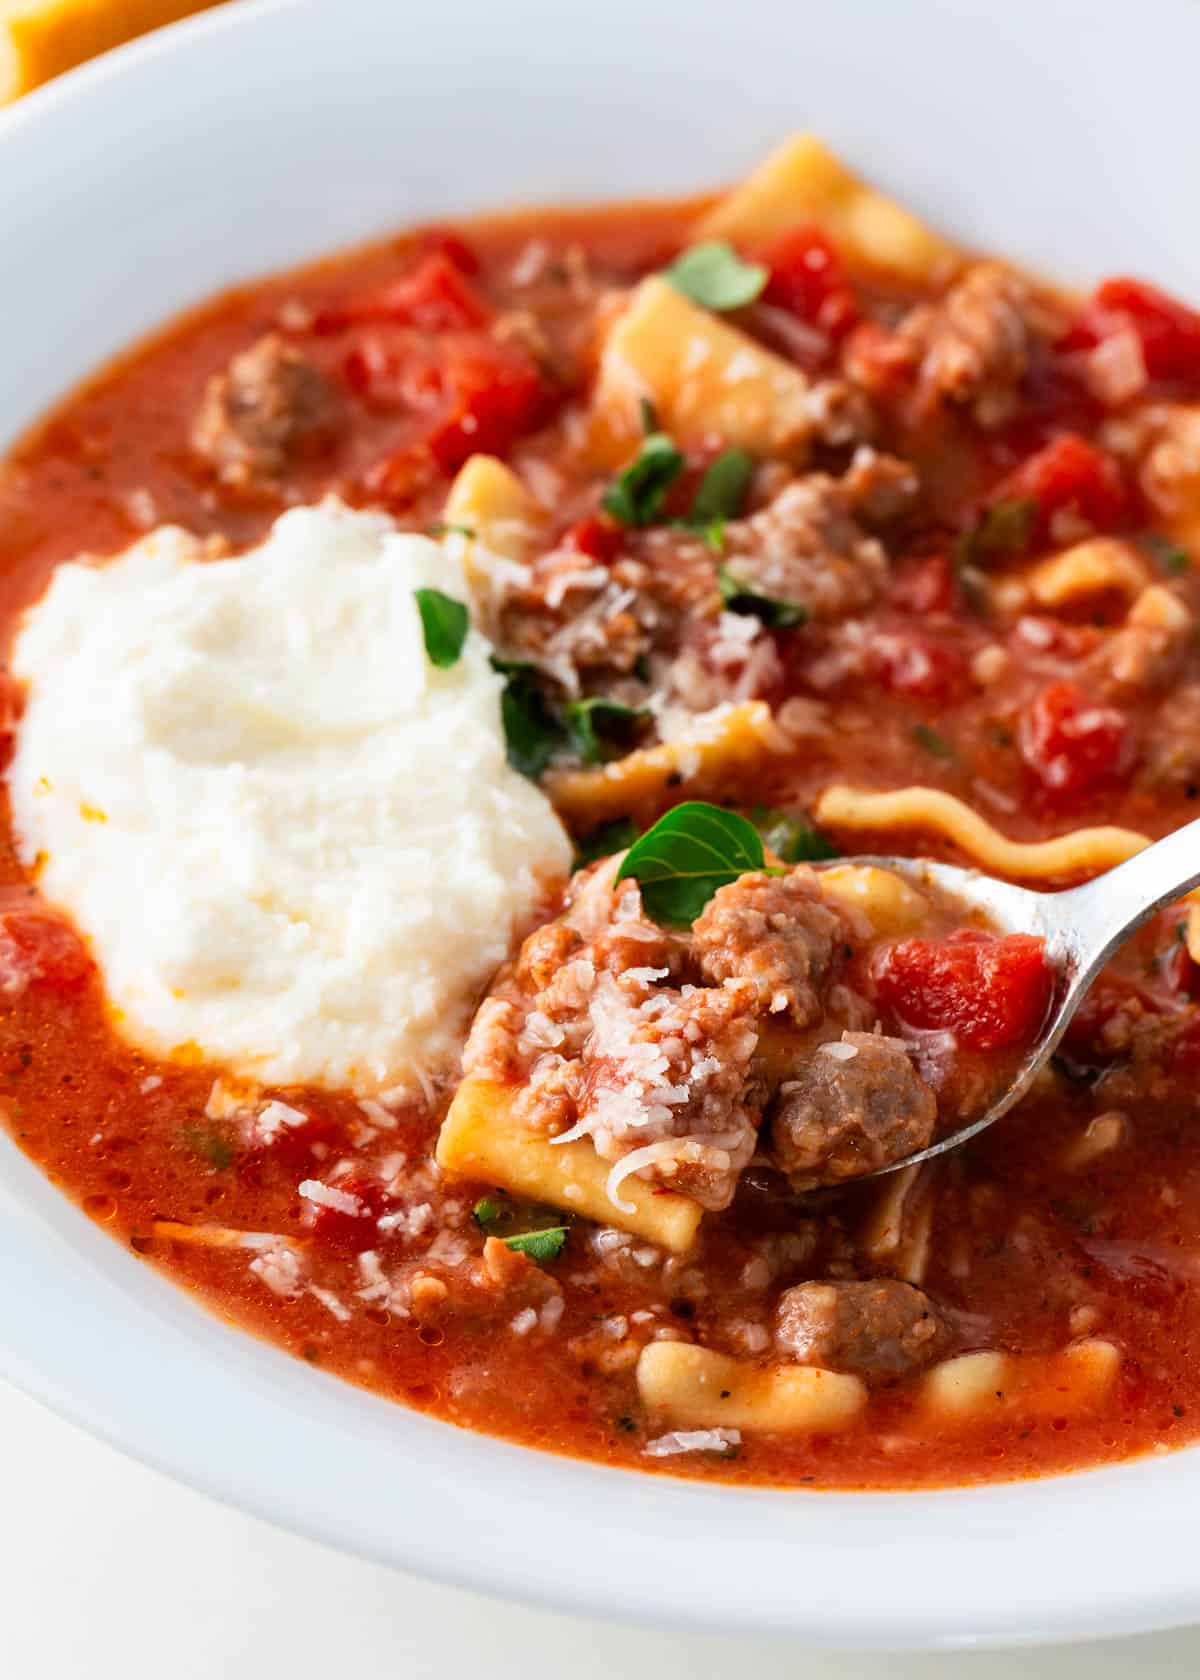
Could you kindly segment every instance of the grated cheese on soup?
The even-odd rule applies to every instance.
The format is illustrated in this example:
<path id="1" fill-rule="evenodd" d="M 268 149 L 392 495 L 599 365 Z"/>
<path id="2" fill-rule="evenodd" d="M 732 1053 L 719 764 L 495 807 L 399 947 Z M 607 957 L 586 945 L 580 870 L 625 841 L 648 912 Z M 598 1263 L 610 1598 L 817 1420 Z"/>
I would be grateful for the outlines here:
<path id="1" fill-rule="evenodd" d="M 497 677 L 484 636 L 472 630 L 455 665 L 435 670 L 427 656 L 413 590 L 429 586 L 466 601 L 462 569 L 436 542 L 397 531 L 389 520 L 329 503 L 284 514 L 261 547 L 239 558 L 205 562 L 200 543 L 180 530 L 161 529 L 105 565 L 63 564 L 21 628 L 12 665 L 29 690 L 9 783 L 22 859 L 39 863 L 39 885 L 88 936 L 126 1036 L 158 1055 L 190 1046 L 260 1081 L 346 1086 L 369 1097 L 452 1068 L 473 1001 L 548 884 L 569 869 L 569 841 L 545 796 L 506 764 Z"/>

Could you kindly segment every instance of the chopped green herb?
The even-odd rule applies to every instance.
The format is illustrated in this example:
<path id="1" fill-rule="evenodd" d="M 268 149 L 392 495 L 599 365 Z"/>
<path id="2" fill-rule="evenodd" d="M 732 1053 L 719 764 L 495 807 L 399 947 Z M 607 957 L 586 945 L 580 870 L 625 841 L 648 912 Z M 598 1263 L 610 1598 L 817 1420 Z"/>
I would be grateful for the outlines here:
<path id="1" fill-rule="evenodd" d="M 565 1244 L 568 1228 L 564 1225 L 502 1238 L 505 1244 L 511 1250 L 524 1254 L 530 1259 L 540 1264 L 557 1258 Z"/>
<path id="2" fill-rule="evenodd" d="M 706 528 L 716 521 L 734 518 L 740 513 L 753 468 L 753 460 L 743 449 L 731 448 L 716 457 L 705 473 L 698 488 L 687 517 L 687 524 L 695 528 Z"/>
<path id="3" fill-rule="evenodd" d="M 718 555 L 724 554 L 725 542 L 726 521 L 724 517 L 718 517 L 710 522 L 698 533 L 709 547 Z"/>
<path id="4" fill-rule="evenodd" d="M 957 756 L 955 750 L 937 731 L 927 724 L 919 723 L 913 728 L 913 736 L 916 743 L 932 756 L 946 762 L 953 762 Z"/>
<path id="5" fill-rule="evenodd" d="M 198 1124 L 184 1127 L 183 1139 L 188 1148 L 211 1166 L 215 1171 L 224 1171 L 232 1164 L 235 1152 L 230 1143 L 214 1129 Z"/>
<path id="6" fill-rule="evenodd" d="M 665 277 L 675 288 L 697 304 L 715 311 L 726 311 L 741 308 L 754 301 L 762 293 L 768 278 L 768 271 L 764 265 L 744 262 L 727 241 L 706 241 L 687 250 L 665 271 Z"/>
<path id="7" fill-rule="evenodd" d="M 765 845 L 788 864 L 829 860 L 838 856 L 838 852 L 821 832 L 804 820 L 782 810 L 760 806 L 751 811 L 751 819 L 762 836 Z"/>
<path id="8" fill-rule="evenodd" d="M 636 1431 L 637 1427 L 636 1421 L 630 1414 L 621 1414 L 615 1420 L 616 1428 L 620 1431 L 626 1433 L 632 1433 Z"/>
<path id="9" fill-rule="evenodd" d="M 501 696 L 501 716 L 506 738 L 508 762 L 523 775 L 535 780 L 543 773 L 552 759 L 570 745 L 565 726 L 546 696 L 535 667 L 527 662 L 506 660 L 498 656 L 492 656 L 492 667 L 508 678 Z"/>
<path id="10" fill-rule="evenodd" d="M 637 837 L 636 827 L 630 818 L 622 817 L 606 822 L 591 831 L 577 842 L 574 866 L 576 870 L 600 859 L 608 857 L 628 848 Z"/>
<path id="11" fill-rule="evenodd" d="M 564 714 L 574 747 L 583 763 L 593 765 L 601 763 L 630 745 L 640 725 L 648 715 L 646 708 L 635 708 L 602 696 L 594 696 L 567 703 Z M 616 753 L 605 751 L 608 747 L 616 748 Z"/>
<path id="12" fill-rule="evenodd" d="M 617 879 L 634 878 L 640 885 L 644 907 L 656 921 L 678 925 L 691 925 L 717 890 L 747 872 L 764 868 L 763 842 L 757 830 L 744 817 L 704 802 L 688 801 L 672 809 L 631 846 L 618 872 Z"/>
<path id="13" fill-rule="evenodd" d="M 467 607 L 461 602 L 434 588 L 417 588 L 414 592 L 421 619 L 426 650 L 430 662 L 438 669 L 448 669 L 456 663 L 461 655 L 469 627 L 469 615 Z"/>
<path id="14" fill-rule="evenodd" d="M 1140 545 L 1150 557 L 1166 572 L 1177 575 L 1182 574 L 1191 568 L 1191 557 L 1188 551 L 1168 537 L 1158 533 L 1150 533 L 1140 538 Z"/>
<path id="15" fill-rule="evenodd" d="M 992 503 L 982 511 L 971 530 L 963 534 L 956 545 L 955 556 L 958 566 L 985 567 L 996 559 L 1022 552 L 1030 541 L 1040 506 L 1034 498 L 1003 498 Z"/>
<path id="16" fill-rule="evenodd" d="M 665 433 L 655 431 L 646 437 L 636 458 L 607 489 L 602 498 L 603 510 L 625 526 L 639 527 L 651 524 L 660 513 L 668 489 L 685 467 L 685 458 Z"/>
<path id="17" fill-rule="evenodd" d="M 727 566 L 721 566 L 718 575 L 718 585 L 722 601 L 727 610 L 736 614 L 757 617 L 769 628 L 782 629 L 797 627 L 806 623 L 809 616 L 807 608 L 800 603 L 761 594 L 749 583 L 741 579 Z"/>
<path id="18" fill-rule="evenodd" d="M 435 538 L 445 535 L 456 534 L 472 540 L 477 536 L 474 528 L 465 524 L 438 520 L 431 523 L 427 528 L 427 534 Z"/>
<path id="19" fill-rule="evenodd" d="M 642 395 L 639 399 L 639 410 L 643 432 L 646 436 L 650 436 L 659 431 L 657 412 L 654 404 L 649 397 Z"/>
<path id="20" fill-rule="evenodd" d="M 481 1227 L 485 1227 L 496 1222 L 501 1216 L 504 1211 L 503 1205 L 491 1198 L 486 1197 L 479 1200 L 474 1206 L 472 1211 L 474 1219 Z"/>

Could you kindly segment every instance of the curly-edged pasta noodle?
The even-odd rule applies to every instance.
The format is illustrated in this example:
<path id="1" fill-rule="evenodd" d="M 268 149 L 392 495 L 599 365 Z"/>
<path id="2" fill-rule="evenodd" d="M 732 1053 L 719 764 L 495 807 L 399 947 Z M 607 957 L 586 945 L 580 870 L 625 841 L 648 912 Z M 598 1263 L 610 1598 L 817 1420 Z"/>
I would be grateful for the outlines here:
<path id="1" fill-rule="evenodd" d="M 785 1364 L 763 1366 L 740 1361 L 691 1344 L 666 1341 L 648 1344 L 642 1351 L 637 1368 L 638 1391 L 643 1404 L 675 1426 L 689 1428 L 735 1427 L 742 1430 L 805 1433 L 828 1432 L 851 1424 L 867 1404 L 867 1389 L 857 1377 L 819 1368 Z"/>
<path id="2" fill-rule="evenodd" d="M 941 1164 L 935 1161 L 910 1165 L 885 1176 L 877 1187 L 877 1199 L 867 1215 L 859 1235 L 860 1246 L 878 1270 L 917 1286 L 923 1282 L 930 1258 L 935 1201 L 934 1188 Z"/>
<path id="3" fill-rule="evenodd" d="M 696 306 L 665 280 L 655 276 L 642 281 L 611 328 L 603 346 L 594 401 L 593 443 L 597 453 L 617 458 L 641 432 L 642 400 L 649 399 L 663 427 L 683 442 L 713 435 L 756 454 L 803 460 L 817 415 L 810 400 L 810 382 L 800 370 L 724 321 Z"/>
<path id="4" fill-rule="evenodd" d="M 522 1198 L 539 1201 L 616 1227 L 676 1253 L 686 1253 L 693 1245 L 702 1210 L 692 1199 L 662 1190 L 635 1176 L 625 1178 L 620 1190 L 625 1209 L 611 1202 L 605 1189 L 612 1165 L 600 1159 L 587 1139 L 558 1145 L 512 1117 L 512 1089 L 496 1082 L 468 1078 L 460 1085 L 442 1127 L 437 1146 L 437 1162 L 448 1173 L 494 1185 Z"/>
<path id="5" fill-rule="evenodd" d="M 640 749 L 601 767 L 550 773 L 544 787 L 560 815 L 577 830 L 582 832 L 625 813 L 646 816 L 685 786 L 691 797 L 731 776 L 742 776 L 771 755 L 786 750 L 787 742 L 764 701 L 729 703 L 697 717 L 684 733 L 657 745 Z"/>
<path id="6" fill-rule="evenodd" d="M 872 865 L 837 864 L 821 871 L 821 889 L 847 908 L 866 916 L 876 933 L 883 935 L 899 935 L 912 931 L 927 918 L 930 908 L 928 898 L 894 872 Z"/>
<path id="7" fill-rule="evenodd" d="M 1008 1414 L 1021 1418 L 1077 1413 L 1094 1407 L 1107 1397 L 1122 1363 L 1119 1348 L 1104 1338 L 1088 1338 L 1050 1355 L 1015 1355 L 992 1351 L 963 1354 L 937 1364 L 924 1376 L 920 1389 L 920 1411 L 939 1427 L 981 1425 Z"/>
<path id="8" fill-rule="evenodd" d="M 1114 538 L 1095 538 L 1077 544 L 1036 564 L 1024 577 L 1029 596 L 1039 607 L 1056 608 L 1103 594 L 1120 593 L 1131 599 L 1137 596 L 1151 579 L 1145 559 L 1130 544 Z"/>
<path id="9" fill-rule="evenodd" d="M 458 472 L 447 495 L 442 518 L 451 535 L 461 535 L 467 546 L 467 564 L 475 545 L 508 560 L 520 562 L 528 558 L 535 543 L 541 522 L 541 509 L 513 471 L 495 457 L 479 454 L 471 456 Z"/>
<path id="10" fill-rule="evenodd" d="M 820 825 L 860 832 L 915 830 L 947 839 L 987 871 L 1012 878 L 1050 881 L 1095 875 L 1128 859 L 1150 843 L 1148 837 L 1135 831 L 1113 826 L 1078 829 L 1042 842 L 1018 842 L 1004 836 L 965 802 L 939 789 L 919 785 L 884 793 L 860 789 L 844 784 L 833 784 L 820 795 L 813 814 Z"/>
<path id="11" fill-rule="evenodd" d="M 724 239 L 750 246 L 765 244 L 806 220 L 819 221 L 851 261 L 917 281 L 932 281 L 951 269 L 957 260 L 957 250 L 908 211 L 860 180 L 812 134 L 797 134 L 785 142 L 705 215 L 697 229 L 697 238 Z"/>

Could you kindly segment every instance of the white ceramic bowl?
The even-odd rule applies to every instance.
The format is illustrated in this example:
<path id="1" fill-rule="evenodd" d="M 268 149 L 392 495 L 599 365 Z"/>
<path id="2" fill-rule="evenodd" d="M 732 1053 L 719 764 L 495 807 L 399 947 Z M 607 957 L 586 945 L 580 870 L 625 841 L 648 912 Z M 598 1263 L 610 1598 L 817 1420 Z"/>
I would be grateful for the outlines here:
<path id="1" fill-rule="evenodd" d="M 1075 278 L 1129 266 L 1200 296 L 1194 73 L 1200 58 L 1200 7 L 1186 0 L 1106 8 L 1084 0 L 843 0 L 825 7 L 754 0 L 613 0 L 580 9 L 558 0 L 446 0 L 412 9 L 390 0 L 232 6 L 110 57 L 0 116 L 0 444 L 106 354 L 215 288 L 421 216 L 507 203 L 688 189 L 735 175 L 781 135 L 802 124 L 820 131 L 867 173 L 957 234 Z M 1165 1626 L 1200 1617 L 1200 1451 L 1039 1483 L 906 1496 L 744 1492 L 598 1469 L 470 1435 L 364 1395 L 220 1325 L 88 1223 L 0 1138 L 0 1370 L 106 1440 L 208 1492 L 314 1537 L 439 1578 L 581 1610 L 724 1630 L 784 1631 L 816 1644 L 927 1646 L 1065 1638 Z"/>

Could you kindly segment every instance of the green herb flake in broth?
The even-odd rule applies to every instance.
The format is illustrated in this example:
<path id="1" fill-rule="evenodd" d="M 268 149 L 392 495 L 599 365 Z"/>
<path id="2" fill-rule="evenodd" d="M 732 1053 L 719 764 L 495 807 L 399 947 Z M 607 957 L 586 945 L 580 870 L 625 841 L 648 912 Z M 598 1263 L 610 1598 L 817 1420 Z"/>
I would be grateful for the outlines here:
<path id="1" fill-rule="evenodd" d="M 718 585 L 722 602 L 728 611 L 744 616 L 755 616 L 770 629 L 798 628 L 808 622 L 809 615 L 807 608 L 800 603 L 767 596 L 757 591 L 753 585 L 741 579 L 727 566 L 722 566 L 718 573 Z"/>
<path id="2" fill-rule="evenodd" d="M 767 282 L 769 272 L 764 265 L 743 261 L 728 242 L 718 240 L 701 243 L 686 250 L 664 272 L 664 276 L 672 286 L 692 301 L 710 310 L 721 312 L 743 308 L 760 296 Z"/>
<path id="3" fill-rule="evenodd" d="M 649 715 L 645 708 L 635 708 L 601 695 L 569 702 L 564 709 L 564 716 L 575 749 L 584 765 L 595 765 L 629 747 L 639 727 Z"/>
<path id="4" fill-rule="evenodd" d="M 954 762 L 957 757 L 955 750 L 935 729 L 925 723 L 918 723 L 913 730 L 913 738 L 918 745 L 933 757 L 947 763 Z"/>
<path id="5" fill-rule="evenodd" d="M 668 489 L 685 467 L 685 458 L 666 434 L 655 431 L 645 438 L 636 458 L 603 493 L 602 507 L 610 516 L 627 527 L 642 527 L 653 523 L 661 511 Z"/>
<path id="6" fill-rule="evenodd" d="M 525 1255 L 532 1261 L 541 1264 L 558 1257 L 566 1241 L 568 1229 L 565 1225 L 519 1234 L 501 1239 L 509 1249 Z"/>

